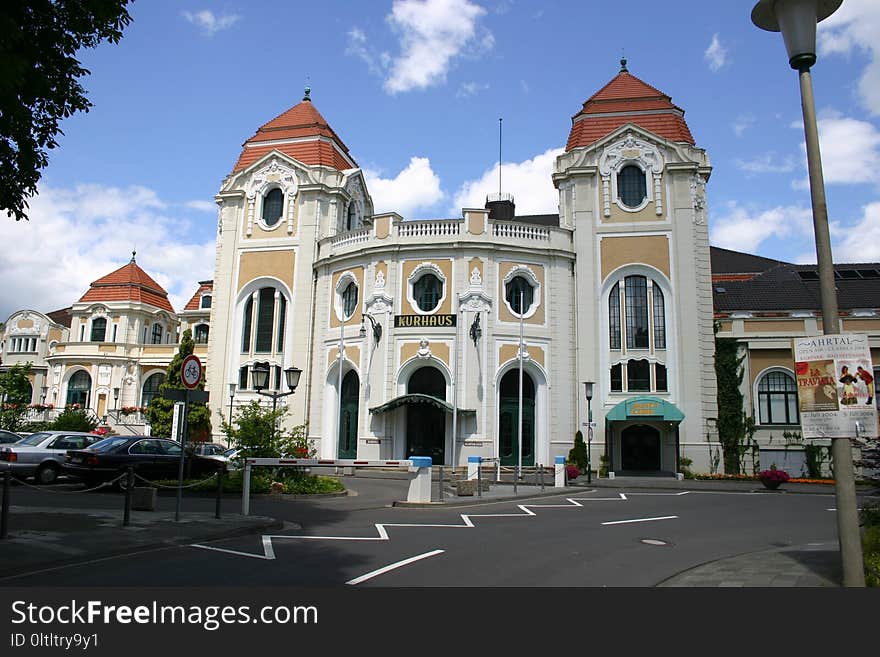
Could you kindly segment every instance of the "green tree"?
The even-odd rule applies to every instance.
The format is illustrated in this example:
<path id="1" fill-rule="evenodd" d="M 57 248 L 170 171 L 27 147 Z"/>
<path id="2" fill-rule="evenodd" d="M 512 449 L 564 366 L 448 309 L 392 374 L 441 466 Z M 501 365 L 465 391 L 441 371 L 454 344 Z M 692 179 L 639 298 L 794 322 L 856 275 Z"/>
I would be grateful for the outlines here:
<path id="1" fill-rule="evenodd" d="M 718 418 L 717 423 L 718 439 L 722 446 L 725 474 L 740 474 L 740 454 L 745 435 L 745 417 L 743 411 L 743 396 L 740 389 L 744 373 L 741 365 L 746 355 L 739 353 L 739 342 L 735 339 L 718 337 L 716 324 L 715 351 L 715 367 L 717 383 L 717 396 Z"/>
<path id="2" fill-rule="evenodd" d="M 12 365 L 7 371 L 0 375 L 0 398 L 4 399 L 0 410 L 0 427 L 10 431 L 17 431 L 22 428 L 28 405 L 31 400 L 32 390 L 29 376 L 31 372 L 31 363 Z"/>
<path id="3" fill-rule="evenodd" d="M 48 163 L 48 150 L 56 147 L 60 121 L 80 111 L 87 112 L 91 106 L 79 79 L 89 73 L 74 56 L 80 49 L 97 47 L 104 39 L 115 44 L 121 39 L 123 29 L 132 21 L 127 9 L 130 0 L 4 0 L 0 5 L 0 134 L 0 207 L 17 220 L 27 219 L 27 197 L 35 195 L 42 170 Z"/>
<path id="4" fill-rule="evenodd" d="M 221 425 L 230 445 L 241 449 L 246 457 L 256 458 L 313 457 L 316 452 L 306 437 L 305 425 L 298 425 L 287 431 L 279 427 L 288 410 L 286 406 L 274 410 L 260 405 L 258 401 L 254 400 L 238 409 L 233 420 L 233 424 L 223 421 Z"/>
<path id="5" fill-rule="evenodd" d="M 582 472 L 586 471 L 588 461 L 587 454 L 587 447 L 582 433 L 579 429 L 575 435 L 574 447 L 570 451 L 568 457 L 568 462 L 576 466 Z"/>
<path id="6" fill-rule="evenodd" d="M 184 359 L 193 353 L 194 343 L 191 330 L 187 329 L 183 334 L 178 351 L 167 368 L 165 380 L 159 387 L 159 394 L 152 398 L 147 413 L 151 427 L 151 436 L 171 438 L 174 402 L 164 396 L 166 391 L 172 389 L 186 390 L 181 380 L 181 368 Z M 189 406 L 189 412 L 187 418 L 187 441 L 203 441 L 209 438 L 211 433 L 210 413 L 205 403 L 193 402 Z M 205 374 L 203 369 L 202 378 L 196 389 L 204 390 L 205 382 Z"/>

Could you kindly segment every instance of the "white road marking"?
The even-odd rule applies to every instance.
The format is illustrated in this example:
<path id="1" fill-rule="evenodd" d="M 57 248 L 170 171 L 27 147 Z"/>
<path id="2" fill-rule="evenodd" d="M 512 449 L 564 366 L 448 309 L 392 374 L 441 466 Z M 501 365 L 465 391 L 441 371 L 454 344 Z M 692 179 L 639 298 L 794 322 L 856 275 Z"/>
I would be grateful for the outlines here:
<path id="1" fill-rule="evenodd" d="M 616 521 L 604 522 L 600 524 L 604 525 L 615 525 L 633 523 L 653 521 L 663 520 L 670 519 L 675 519 L 679 517 L 675 515 L 667 516 L 648 518 L 633 519 Z"/>
<path id="2" fill-rule="evenodd" d="M 530 509 L 569 508 L 583 508 L 582 502 L 615 501 L 628 501 L 627 494 L 621 492 L 615 497 L 600 498 L 590 497 L 566 498 L 567 504 L 518 504 L 519 513 L 478 514 L 460 514 L 461 524 L 393 523 L 374 523 L 377 536 L 312 536 L 266 535 L 262 536 L 263 554 L 249 553 L 192 543 L 191 547 L 268 560 L 275 560 L 273 540 L 324 540 L 347 541 L 389 541 L 388 528 L 437 528 L 470 529 L 475 528 L 473 518 L 532 517 L 538 515 Z M 646 495 L 659 495 L 678 496 L 690 491 L 674 493 L 646 493 Z M 642 493 L 629 493 L 629 495 L 642 495 Z M 672 519 L 678 516 L 667 516 Z M 595 489 L 586 492 L 596 492 Z"/>
<path id="3" fill-rule="evenodd" d="M 363 582 L 393 570 L 430 557 L 442 554 L 445 550 L 438 549 L 409 558 L 389 565 L 370 572 L 346 582 L 349 585 L 356 585 Z"/>

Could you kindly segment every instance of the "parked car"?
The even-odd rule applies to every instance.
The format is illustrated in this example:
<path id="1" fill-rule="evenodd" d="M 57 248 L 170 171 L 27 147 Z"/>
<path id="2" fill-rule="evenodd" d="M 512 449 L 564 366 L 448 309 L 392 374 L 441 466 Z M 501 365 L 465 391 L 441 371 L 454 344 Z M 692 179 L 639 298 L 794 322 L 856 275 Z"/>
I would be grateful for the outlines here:
<path id="1" fill-rule="evenodd" d="M 201 456 L 215 456 L 223 454 L 228 449 L 219 444 L 207 442 L 200 442 L 198 443 L 194 443 L 188 447 L 193 454 Z"/>
<path id="2" fill-rule="evenodd" d="M 223 463 L 228 471 L 237 470 L 241 469 L 241 452 L 240 448 L 229 448 L 219 454 L 210 455 L 206 457 Z"/>
<path id="3" fill-rule="evenodd" d="M 4 430 L 0 430 L 0 444 L 11 444 L 20 441 L 24 436 L 20 434 L 13 432 Z"/>
<path id="4" fill-rule="evenodd" d="M 64 472 L 85 482 L 90 486 L 115 479 L 126 472 L 127 467 L 131 466 L 136 474 L 147 480 L 172 479 L 178 477 L 181 449 L 176 441 L 146 436 L 114 436 L 99 441 L 83 449 L 71 449 L 64 460 Z M 218 470 L 218 460 L 187 453 L 184 457 L 184 465 L 190 477 L 199 478 L 212 474 Z M 117 487 L 124 488 L 124 480 L 118 480 Z"/>
<path id="5" fill-rule="evenodd" d="M 13 474 L 20 477 L 33 476 L 38 484 L 53 484 L 61 473 L 67 450 L 82 449 L 97 441 L 99 437 L 89 433 L 66 431 L 44 431 L 35 433 L 14 443 L 0 447 L 0 462 L 6 462 L 11 466 Z"/>

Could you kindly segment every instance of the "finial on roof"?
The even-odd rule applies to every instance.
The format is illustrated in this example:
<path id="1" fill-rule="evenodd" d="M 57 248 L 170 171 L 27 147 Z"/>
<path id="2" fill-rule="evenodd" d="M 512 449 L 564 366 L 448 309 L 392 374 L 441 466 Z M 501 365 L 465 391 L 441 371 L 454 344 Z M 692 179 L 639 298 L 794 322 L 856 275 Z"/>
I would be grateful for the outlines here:
<path id="1" fill-rule="evenodd" d="M 310 86 L 307 84 L 305 87 L 303 101 L 309 101 L 310 103 Z"/>
<path id="2" fill-rule="evenodd" d="M 131 262 L 133 263 L 135 262 L 136 252 L 136 250 L 134 250 L 132 251 L 132 255 Z"/>
<path id="3" fill-rule="evenodd" d="M 620 60 L 620 72 L 628 72 L 627 64 L 627 60 L 625 56 L 622 56 Z"/>

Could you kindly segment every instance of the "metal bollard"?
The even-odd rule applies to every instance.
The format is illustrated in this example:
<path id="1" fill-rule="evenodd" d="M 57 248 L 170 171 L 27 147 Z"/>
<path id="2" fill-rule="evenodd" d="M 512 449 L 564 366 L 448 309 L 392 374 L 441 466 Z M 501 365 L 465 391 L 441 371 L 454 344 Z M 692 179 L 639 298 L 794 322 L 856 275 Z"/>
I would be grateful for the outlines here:
<path id="1" fill-rule="evenodd" d="M 132 495 L 132 491 L 134 483 L 133 468 L 134 467 L 130 466 L 126 468 L 126 484 L 124 508 L 124 513 L 123 526 L 130 526 Z"/>
<path id="2" fill-rule="evenodd" d="M 438 469 L 439 474 L 438 491 L 438 501 L 442 503 L 444 500 L 443 481 L 444 473 L 444 469 L 441 464 Z"/>
<path id="3" fill-rule="evenodd" d="M 221 502 L 223 490 L 223 477 L 225 473 L 225 467 L 220 466 L 216 474 L 218 482 L 216 491 L 215 512 L 215 519 L 221 519 Z"/>
<path id="4" fill-rule="evenodd" d="M 244 468 L 242 488 L 242 516 L 248 516 L 250 511 L 250 495 L 251 463 L 246 463 Z"/>
<path id="5" fill-rule="evenodd" d="M 477 479 L 478 483 L 477 492 L 478 497 L 482 497 L 482 458 L 478 464 L 477 473 Z"/>
<path id="6" fill-rule="evenodd" d="M 8 527 L 8 520 L 10 501 L 11 479 L 11 466 L 7 466 L 7 469 L 4 474 L 3 483 L 3 489 L 2 510 L 0 510 L 0 539 L 3 539 L 7 537 Z"/>
<path id="7" fill-rule="evenodd" d="M 544 472 L 543 465 L 539 465 L 539 471 L 540 483 L 541 491 L 544 492 L 545 490 L 544 476 Z"/>

